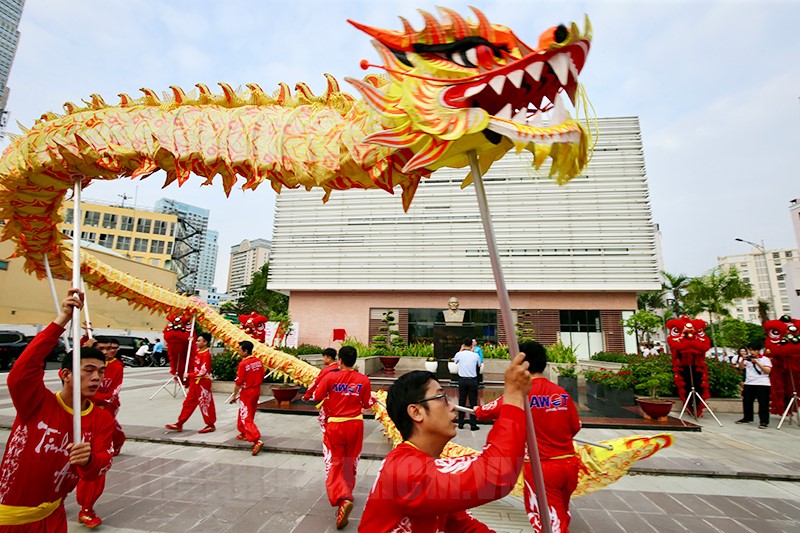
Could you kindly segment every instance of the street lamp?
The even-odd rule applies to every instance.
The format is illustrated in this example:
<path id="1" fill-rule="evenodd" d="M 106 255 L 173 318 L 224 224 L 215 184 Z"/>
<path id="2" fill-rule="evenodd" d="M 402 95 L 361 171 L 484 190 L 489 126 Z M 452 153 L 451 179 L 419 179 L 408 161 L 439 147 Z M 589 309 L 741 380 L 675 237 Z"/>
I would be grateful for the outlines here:
<path id="1" fill-rule="evenodd" d="M 769 267 L 769 263 L 767 257 L 767 253 L 763 243 L 759 244 L 751 241 L 739 238 L 735 238 L 736 241 L 748 244 L 759 250 L 764 262 L 766 274 L 768 279 L 771 304 L 775 316 L 778 316 L 778 307 L 776 304 L 775 291 L 773 286 L 773 282 Z"/>

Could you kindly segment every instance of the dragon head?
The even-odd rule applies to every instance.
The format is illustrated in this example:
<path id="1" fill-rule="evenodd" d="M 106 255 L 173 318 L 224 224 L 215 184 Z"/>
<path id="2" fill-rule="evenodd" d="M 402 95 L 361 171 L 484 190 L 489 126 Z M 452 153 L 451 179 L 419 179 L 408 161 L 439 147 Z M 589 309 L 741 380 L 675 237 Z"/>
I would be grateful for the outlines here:
<path id="1" fill-rule="evenodd" d="M 793 319 L 786 314 L 779 319 L 766 321 L 763 325 L 766 335 L 764 343 L 770 355 L 781 356 L 793 356 L 800 355 L 800 320 Z"/>
<path id="2" fill-rule="evenodd" d="M 668 332 L 668 336 L 667 341 L 670 348 L 673 353 L 688 353 L 705 354 L 711 347 L 710 339 L 705 335 L 706 322 L 701 319 L 692 319 L 686 315 L 682 315 L 681 317 L 667 321 L 666 325 Z"/>
<path id="3" fill-rule="evenodd" d="M 590 47 L 591 27 L 587 18 L 583 34 L 576 24 L 553 27 L 543 33 L 536 48 L 527 46 L 507 27 L 490 23 L 480 11 L 472 7 L 478 22 L 466 20 L 450 9 L 440 8 L 442 21 L 422 10 L 426 26 L 417 32 L 402 16 L 403 31 L 377 29 L 351 21 L 354 26 L 373 37 L 388 79 L 370 75 L 362 81 L 349 78 L 371 106 L 386 119 L 390 127 L 367 137 L 366 141 L 412 152 L 402 171 L 422 169 L 434 170 L 443 166 L 462 167 L 468 164 L 467 151 L 477 150 L 486 168 L 512 148 L 532 151 L 537 169 L 549 156 L 553 161 L 550 174 L 563 183 L 580 173 L 587 160 L 587 134 L 583 127 L 569 115 L 564 103 L 564 95 L 575 104 L 579 77 Z M 362 60 L 362 68 L 370 65 Z"/>

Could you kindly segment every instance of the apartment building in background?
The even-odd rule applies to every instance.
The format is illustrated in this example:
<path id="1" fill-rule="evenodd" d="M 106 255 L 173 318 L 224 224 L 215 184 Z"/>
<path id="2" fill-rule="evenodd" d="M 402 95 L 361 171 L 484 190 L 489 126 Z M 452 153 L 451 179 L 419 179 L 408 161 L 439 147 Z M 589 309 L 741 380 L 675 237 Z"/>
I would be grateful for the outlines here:
<path id="1" fill-rule="evenodd" d="M 290 294 L 290 315 L 299 325 L 299 342 L 326 346 L 330 341 L 333 329 L 344 329 L 347 335 L 367 343 L 379 330 L 383 313 L 393 309 L 399 335 L 408 342 L 429 342 L 450 297 L 458 298 L 461 308 L 467 311 L 474 336 L 482 341 L 506 342 L 508 334 L 500 316 L 492 270 L 473 186 L 460 187 L 469 169 L 442 169 L 421 182 L 408 212 L 404 212 L 397 191 L 393 196 L 381 190 L 334 191 L 324 206 L 318 196 L 303 190 L 283 190 L 277 199 L 270 260 L 269 288 Z M 536 171 L 527 152 L 517 155 L 512 151 L 490 168 L 484 180 L 505 277 L 518 327 L 547 345 L 559 341 L 574 347 L 582 359 L 603 350 L 636 352 L 635 339 L 624 332 L 620 322 L 637 310 L 637 293 L 661 289 L 657 227 L 652 220 L 639 120 L 635 117 L 598 118 L 599 138 L 586 172 L 562 187 L 546 176 L 549 170 Z"/>
<path id="2" fill-rule="evenodd" d="M 231 248 L 230 257 L 227 290 L 232 299 L 238 299 L 242 294 L 245 288 L 251 283 L 254 273 L 260 270 L 263 265 L 269 261 L 271 244 L 269 240 L 259 238 L 251 240 L 245 240 Z"/>
<path id="3" fill-rule="evenodd" d="M 178 275 L 178 291 L 190 294 L 195 294 L 201 289 L 212 289 L 216 265 L 216 248 L 212 260 L 208 251 L 204 256 L 203 251 L 207 243 L 208 224 L 210 211 L 206 209 L 191 205 L 172 199 L 162 198 L 156 202 L 155 211 L 176 215 L 178 222 L 176 229 L 176 242 L 173 254 L 173 265 Z"/>
<path id="4" fill-rule="evenodd" d="M 729 308 L 732 317 L 748 322 L 761 324 L 758 310 L 758 300 L 769 302 L 768 318 L 775 318 L 791 313 L 787 283 L 787 262 L 796 260 L 798 256 L 798 249 L 766 249 L 760 246 L 753 246 L 749 253 L 718 257 L 718 266 L 722 268 L 736 267 L 742 280 L 750 283 L 753 289 L 753 298 L 735 300 Z"/>
<path id="5" fill-rule="evenodd" d="M 18 28 L 24 5 L 24 0 L 0 0 L 0 92 L 0 132 L 4 131 L 8 116 L 7 104 L 10 91 L 8 84 L 11 69 L 16 52 L 20 36 Z"/>

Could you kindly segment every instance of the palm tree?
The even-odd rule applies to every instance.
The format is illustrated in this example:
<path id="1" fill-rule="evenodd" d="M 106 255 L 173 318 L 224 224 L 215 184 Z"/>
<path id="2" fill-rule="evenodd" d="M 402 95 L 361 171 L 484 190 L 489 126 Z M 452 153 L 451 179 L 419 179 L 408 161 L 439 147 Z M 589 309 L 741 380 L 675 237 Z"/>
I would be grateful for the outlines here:
<path id="1" fill-rule="evenodd" d="M 664 291 L 654 291 L 650 292 L 642 293 L 637 296 L 637 306 L 639 310 L 653 311 L 659 309 L 663 309 L 665 306 L 663 296 L 664 298 Z"/>
<path id="2" fill-rule="evenodd" d="M 722 316 L 730 316 L 730 312 L 727 308 L 737 299 L 752 297 L 753 293 L 751 283 L 742 281 L 736 268 L 732 267 L 728 269 L 715 268 L 705 275 L 691 279 L 686 285 L 686 293 L 684 297 L 685 308 L 695 314 L 701 312 L 708 312 L 712 331 L 712 339 L 716 349 L 715 315 L 720 320 Z"/>
<path id="3" fill-rule="evenodd" d="M 758 299 L 757 303 L 758 309 L 758 313 L 759 319 L 762 324 L 769 320 L 769 313 L 771 308 L 771 304 L 768 300 Z"/>
<path id="4" fill-rule="evenodd" d="M 683 301 L 687 290 L 687 285 L 691 279 L 684 274 L 672 274 L 665 271 L 660 272 L 663 276 L 662 287 L 663 294 L 671 293 L 672 297 L 672 312 L 674 317 L 679 317 L 684 311 Z"/>

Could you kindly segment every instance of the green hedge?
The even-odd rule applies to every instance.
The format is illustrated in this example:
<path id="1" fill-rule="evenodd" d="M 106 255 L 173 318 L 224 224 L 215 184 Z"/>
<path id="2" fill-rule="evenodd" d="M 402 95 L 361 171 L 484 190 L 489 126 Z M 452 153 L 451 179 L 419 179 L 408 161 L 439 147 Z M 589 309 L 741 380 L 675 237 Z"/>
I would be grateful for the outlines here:
<path id="1" fill-rule="evenodd" d="M 633 354 L 628 354 L 620 352 L 598 352 L 590 357 L 590 360 L 619 363 L 628 363 L 636 356 Z"/>
<path id="2" fill-rule="evenodd" d="M 218 355 L 212 357 L 212 375 L 215 380 L 222 381 L 234 381 L 236 377 L 236 372 L 240 359 L 238 355 L 230 351 L 226 351 Z"/>

